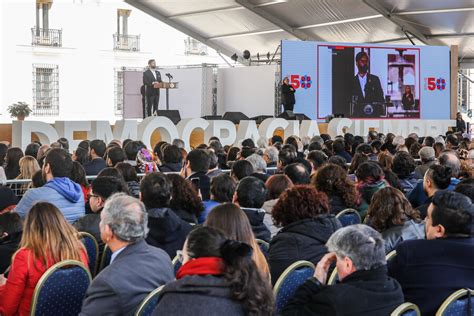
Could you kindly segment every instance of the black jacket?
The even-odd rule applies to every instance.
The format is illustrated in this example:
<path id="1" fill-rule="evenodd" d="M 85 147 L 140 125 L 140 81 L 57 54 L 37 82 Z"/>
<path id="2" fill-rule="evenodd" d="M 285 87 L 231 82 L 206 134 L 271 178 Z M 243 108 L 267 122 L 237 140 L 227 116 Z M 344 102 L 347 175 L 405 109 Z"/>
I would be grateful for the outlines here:
<path id="1" fill-rule="evenodd" d="M 6 269 L 11 265 L 11 260 L 13 255 L 18 249 L 20 241 L 22 236 L 22 232 L 18 232 L 10 235 L 0 240 L 0 274 L 3 274 Z"/>
<path id="2" fill-rule="evenodd" d="M 358 97 L 358 103 L 384 102 L 384 93 L 378 76 L 367 73 L 367 81 L 365 87 L 365 98 L 362 91 L 359 80 L 358 75 L 353 77 L 353 88 L 352 95 Z"/>
<path id="3" fill-rule="evenodd" d="M 208 275 L 204 276 L 194 275 L 189 275 L 168 284 L 164 287 L 158 299 L 158 304 L 152 315 L 179 315 L 183 316 L 190 315 L 226 315 L 231 316 L 238 315 L 246 315 L 241 303 L 231 298 L 231 290 L 226 280 L 222 277 Z"/>
<path id="4" fill-rule="evenodd" d="M 100 212 L 96 213 L 91 213 L 84 216 L 78 219 L 73 225 L 79 232 L 87 232 L 94 236 L 99 246 L 99 255 L 101 255 L 104 247 L 104 244 L 101 238 L 99 223 L 100 225 Z"/>
<path id="5" fill-rule="evenodd" d="M 161 75 L 159 71 L 155 69 L 156 76 L 156 80 L 153 75 L 152 70 L 148 69 L 143 74 L 143 83 L 145 86 L 146 96 L 151 96 L 158 95 L 159 97 L 160 91 L 159 87 L 158 89 L 154 88 L 152 83 L 156 81 L 158 82 L 162 82 Z"/>
<path id="6" fill-rule="evenodd" d="M 329 201 L 329 205 L 331 214 L 337 215 L 340 212 L 346 209 L 351 208 L 356 208 L 353 206 L 347 206 L 344 201 L 343 198 L 337 195 L 329 194 L 328 197 Z"/>
<path id="7" fill-rule="evenodd" d="M 397 255 L 388 265 L 389 271 L 389 275 L 395 278 L 401 285 L 405 296 L 405 300 L 415 304 L 420 308 L 422 315 L 434 315 L 444 300 L 456 290 L 464 288 L 472 288 L 474 283 L 474 271 L 473 267 L 474 257 L 474 238 L 442 238 L 431 240 L 409 240 L 402 243 L 396 248 Z"/>
<path id="8" fill-rule="evenodd" d="M 283 105 L 294 105 L 295 103 L 295 89 L 290 85 L 282 84 L 281 89 L 281 96 L 282 100 L 281 101 Z"/>
<path id="9" fill-rule="evenodd" d="M 180 172 L 182 166 L 181 163 L 166 163 L 160 166 L 159 167 L 160 172 Z"/>
<path id="10" fill-rule="evenodd" d="M 128 190 L 131 196 L 136 197 L 134 198 L 139 198 L 140 188 L 140 184 L 136 181 L 128 181 L 126 182 L 128 189 Z"/>
<path id="11" fill-rule="evenodd" d="M 260 209 L 248 208 L 241 207 L 241 208 L 247 216 L 252 227 L 253 232 L 255 236 L 255 238 L 263 240 L 270 243 L 271 234 L 268 228 L 264 223 L 265 211 L 264 209 Z"/>
<path id="12" fill-rule="evenodd" d="M 107 167 L 106 164 L 105 160 L 101 158 L 97 158 L 88 162 L 83 165 L 84 169 L 85 169 L 86 175 L 96 175 L 102 170 Z"/>
<path id="13" fill-rule="evenodd" d="M 404 302 L 404 298 L 400 284 L 394 279 L 387 276 L 387 270 L 385 265 L 375 269 L 356 271 L 348 276 L 340 283 L 333 285 L 323 285 L 313 278 L 308 279 L 297 291 L 286 307 L 284 309 L 282 314 L 286 316 L 293 315 L 351 315 L 370 316 L 389 315 L 396 307 Z"/>
<path id="14" fill-rule="evenodd" d="M 176 255 L 176 251 L 182 249 L 186 238 L 191 229 L 191 225 L 181 219 L 169 208 L 157 208 L 153 209 L 148 209 L 148 224 L 149 232 L 146 240 L 148 244 L 162 249 L 166 251 L 172 260 Z"/>
<path id="15" fill-rule="evenodd" d="M 299 260 L 306 260 L 311 262 L 317 264 L 322 257 L 327 253 L 327 249 L 325 245 L 329 238 L 341 225 L 334 215 L 322 215 L 315 218 L 311 218 L 298 221 L 283 227 L 278 234 L 274 236 L 270 244 L 269 255 L 269 263 L 271 274 L 272 283 L 275 284 L 279 277 L 288 266 Z"/>

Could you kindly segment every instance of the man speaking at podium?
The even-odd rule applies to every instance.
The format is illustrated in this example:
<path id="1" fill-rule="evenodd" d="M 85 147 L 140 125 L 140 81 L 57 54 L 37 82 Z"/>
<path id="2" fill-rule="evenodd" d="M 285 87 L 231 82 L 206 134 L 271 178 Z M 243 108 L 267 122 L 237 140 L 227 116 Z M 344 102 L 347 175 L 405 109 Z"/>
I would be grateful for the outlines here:
<path id="1" fill-rule="evenodd" d="M 154 59 L 148 60 L 149 69 L 143 73 L 143 83 L 145 86 L 145 90 L 147 102 L 147 111 L 146 116 L 150 116 L 157 112 L 158 108 L 159 101 L 160 95 L 160 88 L 155 88 L 155 84 L 162 82 L 160 71 L 156 70 L 156 63 Z"/>
<path id="2" fill-rule="evenodd" d="M 384 102 L 384 94 L 378 76 L 374 75 L 368 73 L 369 65 L 369 57 L 366 52 L 362 51 L 356 55 L 356 64 L 358 69 L 358 73 L 354 76 L 352 85 L 353 87 L 352 96 L 356 98 L 356 103 L 364 103 L 366 104 L 374 102 Z"/>

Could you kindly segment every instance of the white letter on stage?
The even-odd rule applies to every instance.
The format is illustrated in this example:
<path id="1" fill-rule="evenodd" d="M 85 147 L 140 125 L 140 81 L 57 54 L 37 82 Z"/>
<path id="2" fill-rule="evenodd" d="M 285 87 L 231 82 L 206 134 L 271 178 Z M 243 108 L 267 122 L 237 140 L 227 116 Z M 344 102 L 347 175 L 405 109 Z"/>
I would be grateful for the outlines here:
<path id="1" fill-rule="evenodd" d="M 288 126 L 289 122 L 281 118 L 268 118 L 264 120 L 261 123 L 258 128 L 259 134 L 261 137 L 265 137 L 266 139 L 270 139 L 273 135 L 275 130 L 281 127 L 284 131 Z"/>
<path id="2" fill-rule="evenodd" d="M 334 118 L 329 122 L 328 129 L 328 134 L 333 138 L 339 135 L 343 135 L 344 133 L 343 129 L 346 128 L 351 128 L 353 121 L 347 118 Z M 353 135 L 357 135 L 359 134 L 355 134 Z"/>
<path id="3" fill-rule="evenodd" d="M 119 140 L 123 142 L 125 139 L 129 139 L 136 140 L 137 138 L 137 120 L 131 120 L 127 119 L 129 120 L 124 120 L 116 121 L 113 131 L 113 134 L 114 138 Z"/>
<path id="4" fill-rule="evenodd" d="M 31 133 L 35 133 L 39 139 L 42 144 L 49 144 L 57 140 L 59 136 L 57 132 L 50 124 L 38 121 L 13 121 L 12 126 L 12 147 L 20 147 L 24 151 L 26 147 L 31 141 Z"/>
<path id="5" fill-rule="evenodd" d="M 223 146 L 229 145 L 233 145 L 236 140 L 237 133 L 235 125 L 231 121 L 225 120 L 208 120 L 209 125 L 205 131 L 205 137 L 204 139 L 205 143 L 208 143 L 210 138 L 214 136 L 219 138 L 220 141 Z"/>
<path id="6" fill-rule="evenodd" d="M 64 137 L 69 141 L 69 145 L 70 151 L 75 150 L 79 143 L 83 140 L 74 140 L 74 131 L 85 131 L 89 132 L 91 129 L 91 121 L 55 121 L 55 127 L 60 137 Z"/>
<path id="7" fill-rule="evenodd" d="M 260 136 L 259 132 L 256 125 L 256 121 L 252 120 L 242 120 L 239 125 L 237 133 L 237 140 L 235 144 L 237 146 L 241 146 L 240 142 L 248 138 L 250 138 L 256 143 L 258 140 Z"/>
<path id="8" fill-rule="evenodd" d="M 185 144 L 185 148 L 189 153 L 190 147 L 190 136 L 194 129 L 200 128 L 204 130 L 208 128 L 209 124 L 207 121 L 201 118 L 193 118 L 189 119 L 184 119 L 179 122 L 177 126 L 178 131 L 181 136 L 181 138 L 184 142 Z"/>
<path id="9" fill-rule="evenodd" d="M 290 120 L 289 119 L 287 128 L 284 131 L 284 135 L 285 139 L 291 136 L 300 136 L 299 133 L 300 125 L 298 120 Z"/>
<path id="10" fill-rule="evenodd" d="M 314 136 L 319 136 L 320 134 L 319 128 L 316 120 L 305 120 L 301 122 L 300 132 L 300 136 L 301 138 L 306 137 L 306 136 L 311 138 Z"/>
<path id="11" fill-rule="evenodd" d="M 151 142 L 151 137 L 153 133 L 158 128 L 162 139 L 160 140 L 170 143 L 175 139 L 179 138 L 179 134 L 177 128 L 169 118 L 160 116 L 161 117 L 151 116 L 146 118 L 139 124 L 138 129 L 138 139 L 142 140 L 147 147 L 151 150 L 153 149 Z"/>
<path id="12" fill-rule="evenodd" d="M 103 140 L 106 144 L 113 140 L 113 136 L 112 129 L 110 125 L 109 121 L 91 121 L 91 128 L 89 133 L 88 131 L 88 139 L 91 140 L 98 139 Z"/>

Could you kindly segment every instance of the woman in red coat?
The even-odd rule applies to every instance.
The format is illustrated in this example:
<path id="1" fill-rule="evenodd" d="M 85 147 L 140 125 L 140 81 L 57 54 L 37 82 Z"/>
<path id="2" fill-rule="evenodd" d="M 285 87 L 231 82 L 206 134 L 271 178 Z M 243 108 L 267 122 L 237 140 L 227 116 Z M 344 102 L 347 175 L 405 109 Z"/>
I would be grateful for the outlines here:
<path id="1" fill-rule="evenodd" d="M 0 275 L 0 315 L 30 315 L 32 297 L 37 283 L 46 270 L 56 263 L 65 260 L 75 260 L 82 261 L 87 267 L 87 255 L 84 247 L 78 238 L 77 232 L 66 220 L 58 208 L 48 202 L 40 202 L 33 206 L 25 219 L 22 238 L 20 244 L 20 248 L 13 257 L 8 279 Z"/>

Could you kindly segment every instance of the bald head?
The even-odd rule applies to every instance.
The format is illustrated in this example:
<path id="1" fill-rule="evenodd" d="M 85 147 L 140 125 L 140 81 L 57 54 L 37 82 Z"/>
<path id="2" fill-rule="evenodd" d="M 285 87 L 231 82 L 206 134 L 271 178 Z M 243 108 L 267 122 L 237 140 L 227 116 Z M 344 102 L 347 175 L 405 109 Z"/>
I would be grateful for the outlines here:
<path id="1" fill-rule="evenodd" d="M 451 177 L 456 179 L 459 175 L 461 167 L 461 163 L 459 159 L 454 151 L 447 151 L 442 153 L 441 153 L 439 157 L 438 156 L 438 161 L 440 165 L 451 168 L 452 174 L 451 172 Z"/>

